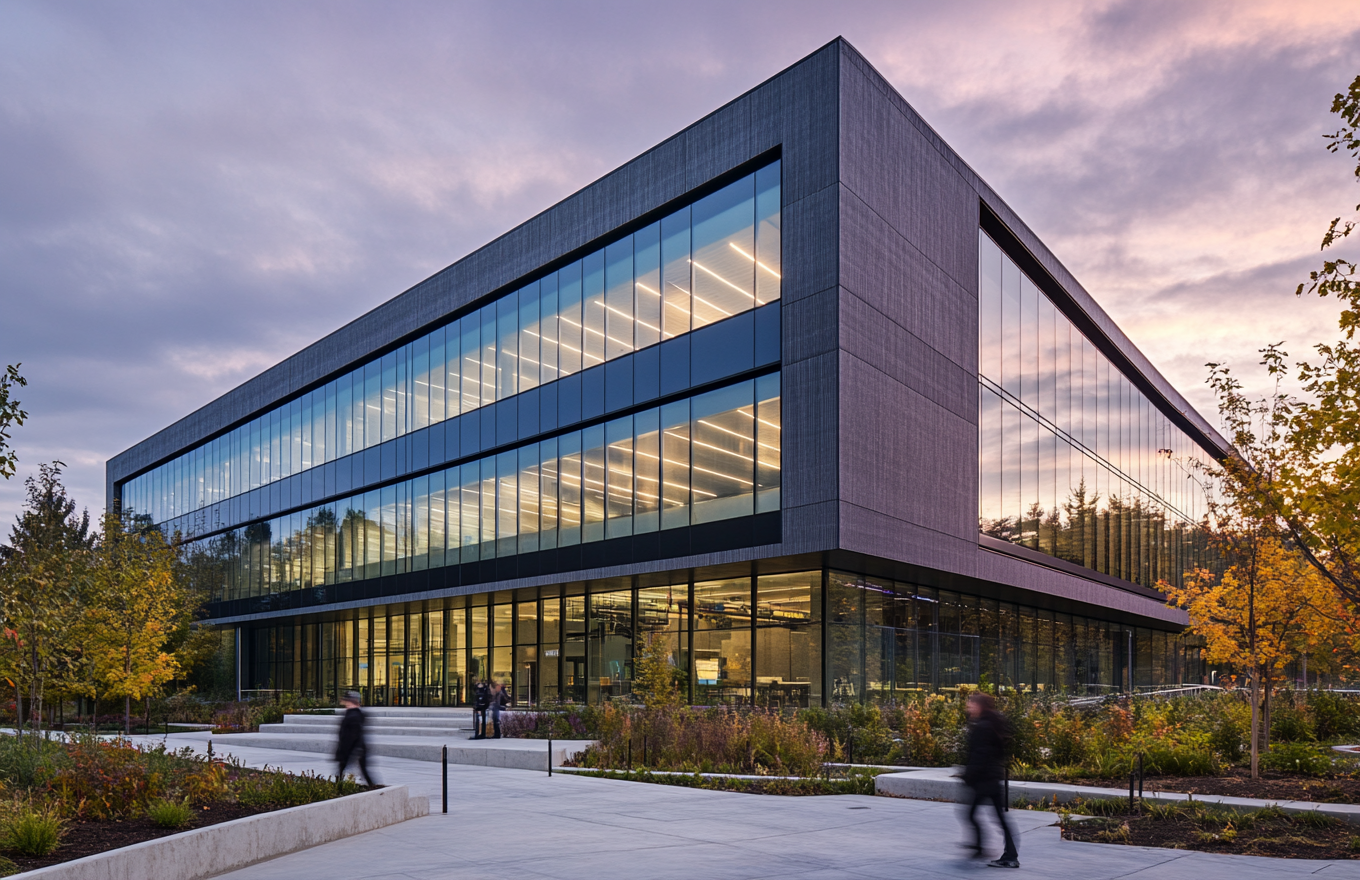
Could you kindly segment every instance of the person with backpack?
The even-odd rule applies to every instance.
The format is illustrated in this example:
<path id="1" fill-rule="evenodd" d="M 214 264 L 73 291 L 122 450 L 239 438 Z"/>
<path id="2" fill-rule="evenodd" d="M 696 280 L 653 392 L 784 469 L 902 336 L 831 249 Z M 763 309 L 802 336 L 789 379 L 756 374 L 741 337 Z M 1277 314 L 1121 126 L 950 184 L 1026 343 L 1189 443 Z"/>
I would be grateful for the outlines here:
<path id="1" fill-rule="evenodd" d="M 486 681 L 482 680 L 475 685 L 473 706 L 474 716 L 474 734 L 472 739 L 484 739 L 487 719 L 487 711 L 491 704 L 492 696 L 491 688 Z"/>
<path id="2" fill-rule="evenodd" d="M 967 698 L 966 707 L 969 718 L 967 733 L 967 759 L 962 778 L 969 791 L 967 818 L 972 827 L 973 841 L 964 845 L 977 858 L 982 857 L 982 829 L 976 815 L 979 807 L 984 801 L 991 801 L 1004 837 L 1004 850 L 1000 857 L 987 863 L 990 867 L 1019 868 L 1016 840 L 1007 821 L 1003 780 L 1012 734 L 1009 721 L 997 710 L 994 697 L 982 692 L 973 692 Z"/>

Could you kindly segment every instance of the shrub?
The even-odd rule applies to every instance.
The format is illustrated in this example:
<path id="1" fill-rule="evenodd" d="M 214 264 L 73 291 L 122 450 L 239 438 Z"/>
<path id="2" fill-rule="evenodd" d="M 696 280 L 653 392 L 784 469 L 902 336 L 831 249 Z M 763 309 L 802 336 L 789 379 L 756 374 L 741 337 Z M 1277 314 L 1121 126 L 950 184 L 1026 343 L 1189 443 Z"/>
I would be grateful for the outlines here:
<path id="1" fill-rule="evenodd" d="M 1224 711 L 1211 723 L 1209 735 L 1209 746 L 1223 760 L 1231 764 L 1239 763 L 1243 759 L 1246 749 L 1246 741 L 1250 732 L 1250 721 L 1241 717 L 1241 712 Z"/>
<path id="2" fill-rule="evenodd" d="M 58 817 L 54 808 L 39 808 L 29 805 L 20 809 L 6 821 L 1 840 L 4 849 L 32 857 L 43 857 L 57 848 L 65 831 L 64 822 Z"/>
<path id="3" fill-rule="evenodd" d="M 0 877 L 6 877 L 18 874 L 21 870 L 18 865 L 8 858 L 0 857 Z"/>
<path id="4" fill-rule="evenodd" d="M 66 804 L 80 805 L 80 811 L 99 821 L 142 813 L 149 800 L 162 794 L 163 775 L 150 773 L 142 752 L 122 741 L 107 743 L 89 739 L 76 742 L 69 749 L 70 763 L 55 774 L 50 786 Z"/>
<path id="5" fill-rule="evenodd" d="M 254 807 L 286 807 L 297 806 L 333 798 L 338 794 L 350 794 L 364 790 L 350 778 L 338 784 L 332 779 L 312 773 L 295 774 L 278 772 L 266 772 L 258 774 L 247 774 L 238 779 L 236 789 L 237 802 Z"/>
<path id="6" fill-rule="evenodd" d="M 1309 691 L 1306 696 L 1316 738 L 1322 741 L 1330 741 L 1340 738 L 1353 736 L 1360 732 L 1360 705 L 1352 698 L 1334 693 L 1319 691 Z"/>
<path id="7" fill-rule="evenodd" d="M 1260 757 L 1261 766 L 1266 769 L 1318 777 L 1330 776 L 1333 771 L 1333 761 L 1329 750 L 1315 745 L 1303 743 L 1278 743 Z"/>
<path id="8" fill-rule="evenodd" d="M 1315 739 L 1314 727 L 1304 708 L 1297 705 L 1294 700 L 1282 695 L 1277 704 L 1271 710 L 1271 736 L 1273 740 L 1281 742 L 1307 742 Z"/>
<path id="9" fill-rule="evenodd" d="M 1212 776 L 1221 774 L 1221 768 L 1212 752 L 1205 748 L 1200 748 L 1186 744 L 1175 745 L 1154 745 L 1144 752 L 1144 773 L 1148 775 L 1201 776 Z"/>
<path id="10" fill-rule="evenodd" d="M 193 816 L 193 811 L 186 800 L 182 801 L 163 799 L 150 802 L 147 808 L 147 816 L 159 826 L 169 828 L 179 828 L 188 824 Z"/>

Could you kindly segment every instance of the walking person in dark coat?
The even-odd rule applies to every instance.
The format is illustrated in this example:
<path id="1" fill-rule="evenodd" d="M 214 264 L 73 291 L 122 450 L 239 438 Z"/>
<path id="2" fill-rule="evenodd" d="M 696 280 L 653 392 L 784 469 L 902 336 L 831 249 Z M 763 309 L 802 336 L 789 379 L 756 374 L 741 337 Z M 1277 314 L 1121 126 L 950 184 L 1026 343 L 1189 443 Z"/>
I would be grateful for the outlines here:
<path id="1" fill-rule="evenodd" d="M 1004 851 L 999 858 L 988 863 L 992 867 L 1019 868 L 1017 844 L 1005 814 L 1006 805 L 1002 782 L 1006 764 L 1011 733 L 1008 721 L 996 708 L 993 696 L 975 691 L 968 696 L 966 706 L 970 720 L 967 733 L 967 760 L 962 779 L 971 792 L 967 817 L 972 827 L 973 843 L 964 845 L 977 857 L 982 856 L 982 830 L 976 814 L 983 801 L 991 801 L 1004 836 Z"/>
<path id="2" fill-rule="evenodd" d="M 337 777 L 337 786 L 342 782 L 352 757 L 357 757 L 359 768 L 365 783 L 370 788 L 375 787 L 375 783 L 368 772 L 366 764 L 366 745 L 364 737 L 364 715 L 360 707 L 362 698 L 358 692 L 350 691 L 342 698 L 342 704 L 346 710 L 340 723 L 336 759 L 338 764 Z"/>
<path id="3" fill-rule="evenodd" d="M 509 704 L 509 698 L 507 690 L 501 683 L 493 681 L 491 688 L 490 712 L 494 731 L 494 738 L 501 738 L 501 727 L 500 716 L 502 708 Z"/>

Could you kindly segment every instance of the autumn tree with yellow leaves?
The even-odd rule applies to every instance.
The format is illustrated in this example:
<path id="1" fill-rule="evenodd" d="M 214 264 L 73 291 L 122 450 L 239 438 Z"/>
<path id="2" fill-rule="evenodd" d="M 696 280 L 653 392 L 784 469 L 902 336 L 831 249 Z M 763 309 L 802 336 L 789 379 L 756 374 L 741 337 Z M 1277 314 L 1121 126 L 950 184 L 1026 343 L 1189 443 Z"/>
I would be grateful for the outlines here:
<path id="1" fill-rule="evenodd" d="M 1297 549 L 1275 536 L 1262 536 L 1239 545 L 1241 553 L 1220 577 L 1200 568 L 1188 575 L 1182 587 L 1164 586 L 1170 603 L 1185 609 L 1190 617 L 1190 630 L 1205 639 L 1204 653 L 1208 662 L 1229 665 L 1248 674 L 1252 707 L 1251 770 L 1253 778 L 1258 777 L 1261 746 L 1270 725 L 1270 693 L 1287 665 L 1303 654 L 1326 644 L 1342 629 L 1347 616 L 1332 583 L 1320 574 Z"/>
<path id="2" fill-rule="evenodd" d="M 124 699 L 125 729 L 130 732 L 131 702 L 155 695 L 179 670 L 178 658 L 167 647 L 192 607 L 179 572 L 175 548 L 156 527 L 140 528 L 116 514 L 106 514 L 91 573 L 91 596 L 81 622 L 81 642 L 86 660 L 88 680 L 101 696 Z"/>

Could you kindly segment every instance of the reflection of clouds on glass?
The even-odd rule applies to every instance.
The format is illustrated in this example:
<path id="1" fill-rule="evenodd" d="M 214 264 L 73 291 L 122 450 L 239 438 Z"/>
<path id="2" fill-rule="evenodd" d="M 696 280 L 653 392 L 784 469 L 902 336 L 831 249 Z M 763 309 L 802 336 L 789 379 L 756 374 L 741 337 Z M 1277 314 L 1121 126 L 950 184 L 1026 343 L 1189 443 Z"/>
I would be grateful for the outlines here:
<path id="1" fill-rule="evenodd" d="M 1151 586 L 1161 579 L 1176 583 L 1192 566 L 1213 564 L 1197 526 L 1206 509 L 1201 484 L 1187 477 L 1213 459 L 1179 429 L 1077 329 L 983 232 L 979 240 L 979 529 L 985 535 L 1018 544 L 1109 574 Z"/>

